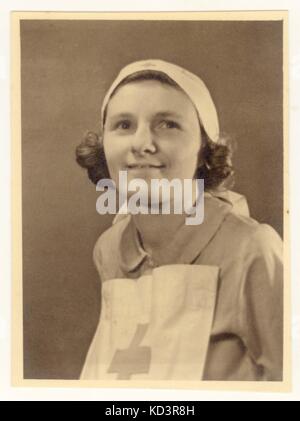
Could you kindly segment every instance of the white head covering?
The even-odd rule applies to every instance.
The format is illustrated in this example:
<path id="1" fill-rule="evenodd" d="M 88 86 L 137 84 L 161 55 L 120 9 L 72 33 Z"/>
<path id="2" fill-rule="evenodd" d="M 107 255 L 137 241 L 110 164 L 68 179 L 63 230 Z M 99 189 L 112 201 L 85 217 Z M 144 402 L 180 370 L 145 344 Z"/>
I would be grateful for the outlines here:
<path id="1" fill-rule="evenodd" d="M 219 137 L 219 126 L 218 117 L 215 105 L 207 88 L 203 81 L 199 77 L 185 69 L 177 65 L 161 60 L 154 59 L 152 60 L 144 60 L 131 63 L 122 69 L 110 87 L 104 98 L 101 110 L 101 123 L 102 129 L 104 124 L 104 112 L 111 96 L 116 87 L 127 77 L 132 74 L 140 71 L 151 70 L 161 72 L 165 74 L 180 86 L 180 87 L 189 97 L 193 103 L 198 113 L 201 122 L 207 134 L 212 141 L 217 142 Z"/>

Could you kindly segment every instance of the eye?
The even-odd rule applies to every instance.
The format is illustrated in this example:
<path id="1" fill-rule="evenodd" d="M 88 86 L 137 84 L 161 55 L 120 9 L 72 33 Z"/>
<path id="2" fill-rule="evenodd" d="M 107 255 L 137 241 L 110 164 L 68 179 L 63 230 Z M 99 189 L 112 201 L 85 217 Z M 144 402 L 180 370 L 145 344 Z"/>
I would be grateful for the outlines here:
<path id="1" fill-rule="evenodd" d="M 180 125 L 176 122 L 172 120 L 164 120 L 160 122 L 159 127 L 163 129 L 180 129 Z"/>
<path id="2" fill-rule="evenodd" d="M 115 124 L 115 129 L 126 130 L 128 130 L 131 126 L 131 122 L 128 120 L 122 120 L 120 121 Z"/>

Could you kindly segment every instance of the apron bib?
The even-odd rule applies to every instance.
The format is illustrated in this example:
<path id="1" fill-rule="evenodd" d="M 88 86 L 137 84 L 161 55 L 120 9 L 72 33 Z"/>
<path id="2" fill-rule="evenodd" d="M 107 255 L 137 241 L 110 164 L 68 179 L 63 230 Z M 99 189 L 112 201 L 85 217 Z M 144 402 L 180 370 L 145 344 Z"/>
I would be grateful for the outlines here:
<path id="1" fill-rule="evenodd" d="M 121 278 L 104 281 L 102 285 L 101 316 L 97 330 L 89 350 L 81 376 L 85 380 L 185 380 L 202 380 L 203 373 L 212 326 L 217 292 L 219 268 L 213 266 L 177 264 L 158 267 L 137 279 Z"/>

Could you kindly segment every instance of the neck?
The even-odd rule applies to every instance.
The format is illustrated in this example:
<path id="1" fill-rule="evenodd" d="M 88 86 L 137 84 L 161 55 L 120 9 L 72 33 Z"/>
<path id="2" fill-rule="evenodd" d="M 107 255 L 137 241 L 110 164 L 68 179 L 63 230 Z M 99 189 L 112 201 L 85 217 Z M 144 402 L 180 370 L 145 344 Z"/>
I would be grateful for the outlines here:
<path id="1" fill-rule="evenodd" d="M 186 214 L 167 214 L 169 215 L 161 214 L 156 215 L 149 214 L 145 215 L 141 214 L 131 216 L 135 225 L 141 237 L 142 243 L 145 250 L 150 252 L 156 249 L 162 248 L 166 244 L 168 244 L 178 230 L 185 222 Z"/>
<path id="2" fill-rule="evenodd" d="M 185 222 L 187 216 L 184 211 L 180 214 L 176 214 L 172 212 L 169 214 L 150 214 L 152 213 L 144 214 L 140 214 L 132 215 L 133 221 L 140 235 L 145 250 L 151 253 L 153 251 L 158 250 L 158 251 L 170 242 L 178 230 Z M 196 199 L 196 184 L 194 179 L 192 187 L 192 193 L 193 203 Z"/>

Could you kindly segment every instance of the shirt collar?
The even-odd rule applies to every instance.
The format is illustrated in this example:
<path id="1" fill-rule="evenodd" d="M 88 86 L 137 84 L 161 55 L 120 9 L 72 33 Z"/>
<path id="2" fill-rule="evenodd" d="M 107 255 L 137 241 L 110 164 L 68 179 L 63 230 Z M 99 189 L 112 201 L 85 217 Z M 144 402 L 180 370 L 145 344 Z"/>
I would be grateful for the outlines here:
<path id="1" fill-rule="evenodd" d="M 216 233 L 221 225 L 226 216 L 232 210 L 232 205 L 217 198 L 206 192 L 204 202 L 204 220 L 202 224 L 198 225 L 189 225 L 183 224 L 174 237 L 170 245 L 172 249 L 172 260 L 168 263 L 189 264 L 194 262 Z M 135 271 L 149 255 L 143 248 L 139 239 L 138 233 L 131 217 L 129 217 L 129 221 L 124 230 L 121 237 L 119 253 L 119 259 L 122 269 L 125 273 L 129 273 Z"/>

